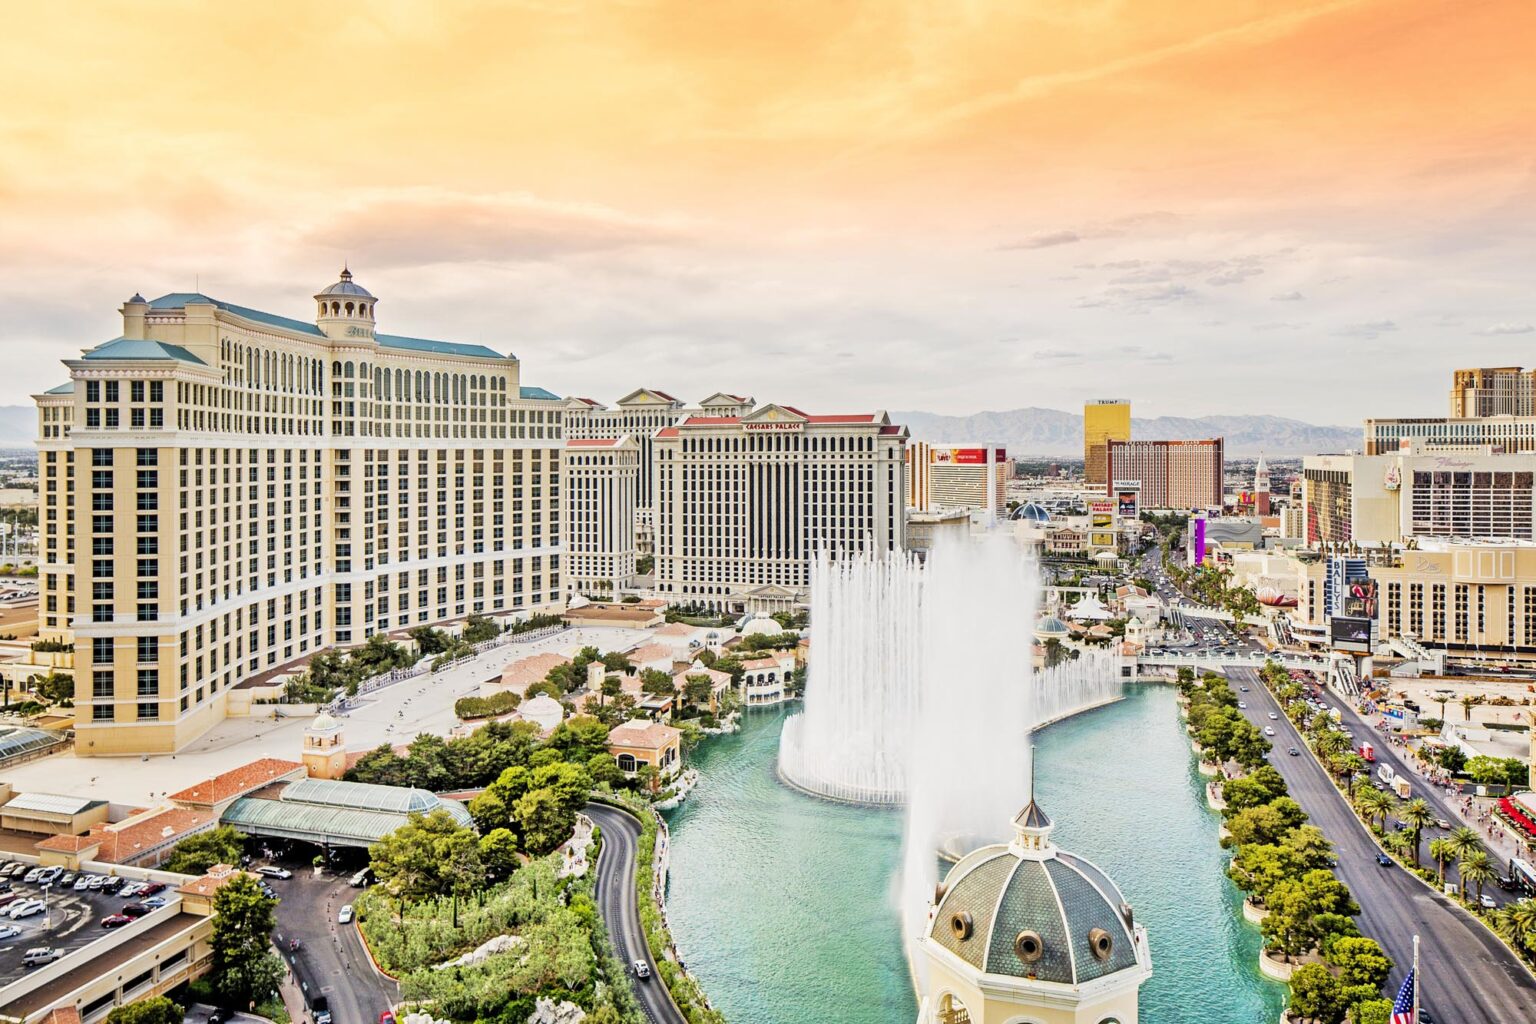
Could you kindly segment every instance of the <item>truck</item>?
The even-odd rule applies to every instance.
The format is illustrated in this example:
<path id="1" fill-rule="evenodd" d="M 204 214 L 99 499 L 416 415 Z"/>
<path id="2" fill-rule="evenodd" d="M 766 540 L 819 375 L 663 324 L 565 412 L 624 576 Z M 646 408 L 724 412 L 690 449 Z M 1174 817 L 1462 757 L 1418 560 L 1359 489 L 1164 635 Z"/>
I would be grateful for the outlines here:
<path id="1" fill-rule="evenodd" d="M 1411 782 L 1408 778 L 1401 776 L 1396 776 L 1392 784 L 1393 788 L 1399 798 L 1406 800 L 1411 798 L 1412 794 Z"/>
<path id="2" fill-rule="evenodd" d="M 1359 751 L 1360 756 L 1368 763 L 1375 763 L 1375 758 L 1374 747 L 1370 742 L 1360 744 Z"/>
<path id="3" fill-rule="evenodd" d="M 1393 770 L 1389 765 L 1382 764 L 1377 767 L 1376 773 L 1378 780 L 1382 783 L 1389 786 L 1393 784 L 1395 774 Z"/>

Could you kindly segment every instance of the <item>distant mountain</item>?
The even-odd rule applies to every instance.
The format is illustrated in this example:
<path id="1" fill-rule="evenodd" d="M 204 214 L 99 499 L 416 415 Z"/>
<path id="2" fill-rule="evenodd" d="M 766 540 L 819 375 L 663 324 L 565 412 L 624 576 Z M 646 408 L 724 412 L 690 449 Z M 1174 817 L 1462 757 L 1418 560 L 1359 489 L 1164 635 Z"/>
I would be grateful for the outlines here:
<path id="1" fill-rule="evenodd" d="M 1134 439 L 1161 440 L 1224 437 L 1227 456 L 1255 456 L 1261 451 L 1271 456 L 1292 456 L 1360 449 L 1364 440 L 1362 427 L 1321 426 L 1274 415 L 1229 416 L 1132 418 L 1132 435 Z M 1032 407 L 999 412 L 982 412 L 964 416 L 946 416 L 917 411 L 889 413 L 893 421 L 907 425 L 914 439 L 942 442 L 1002 442 L 1013 455 L 1082 456 L 1082 416 L 1059 410 Z"/>
<path id="2" fill-rule="evenodd" d="M 30 406 L 0 406 L 0 448 L 33 447 L 37 438 L 38 426 L 38 416 L 37 407 Z"/>

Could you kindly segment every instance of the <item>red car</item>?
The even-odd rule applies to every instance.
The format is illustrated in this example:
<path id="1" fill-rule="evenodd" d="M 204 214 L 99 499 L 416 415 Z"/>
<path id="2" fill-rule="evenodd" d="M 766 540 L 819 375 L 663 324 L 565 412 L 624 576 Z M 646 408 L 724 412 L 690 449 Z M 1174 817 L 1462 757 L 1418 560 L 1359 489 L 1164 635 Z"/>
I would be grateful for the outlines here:
<path id="1" fill-rule="evenodd" d="M 396 1024 L 396 1017 L 392 1011 L 387 1010 L 380 1013 L 378 1020 L 378 1024 Z"/>
<path id="2" fill-rule="evenodd" d="M 136 895 L 141 896 L 149 896 L 156 895 L 165 890 L 167 887 L 166 883 L 153 882 L 143 889 Z"/>
<path id="3" fill-rule="evenodd" d="M 114 928 L 123 926 L 132 923 L 134 918 L 126 914 L 119 913 L 110 915 L 102 919 L 101 924 L 102 928 Z"/>

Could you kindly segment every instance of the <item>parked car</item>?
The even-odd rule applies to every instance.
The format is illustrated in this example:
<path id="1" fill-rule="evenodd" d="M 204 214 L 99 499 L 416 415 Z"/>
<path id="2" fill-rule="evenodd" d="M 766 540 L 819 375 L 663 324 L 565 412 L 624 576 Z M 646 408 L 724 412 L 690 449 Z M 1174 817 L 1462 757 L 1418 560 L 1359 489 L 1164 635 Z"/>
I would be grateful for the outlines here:
<path id="1" fill-rule="evenodd" d="M 153 908 L 144 905 L 140 903 L 131 903 L 126 905 L 121 909 L 121 913 L 131 918 L 135 918 L 142 917 L 152 912 Z"/>
<path id="2" fill-rule="evenodd" d="M 209 1013 L 208 1024 L 226 1024 L 231 1018 L 231 1012 L 223 1008 L 216 1008 Z"/>
<path id="3" fill-rule="evenodd" d="M 93 891 L 104 890 L 109 880 L 106 876 L 98 875 L 92 875 L 88 888 Z"/>
<path id="4" fill-rule="evenodd" d="M 56 881 L 60 889 L 72 887 L 78 879 L 77 873 L 72 871 L 67 871 L 55 877 Z"/>
<path id="5" fill-rule="evenodd" d="M 34 899 L 20 901 L 12 906 L 9 911 L 9 916 L 12 920 L 36 915 L 45 911 L 46 905 L 43 901 Z"/>
<path id="6" fill-rule="evenodd" d="M 36 883 L 45 869 L 41 867 L 33 867 L 24 874 L 23 881 L 30 883 Z"/>
<path id="7" fill-rule="evenodd" d="M 12 938 L 22 934 L 22 930 L 18 927 L 14 925 L 5 925 L 0 927 L 0 940 Z"/>
<path id="8" fill-rule="evenodd" d="M 134 918 L 122 913 L 118 913 L 105 916 L 100 923 L 103 928 L 117 928 L 132 923 Z"/>
<path id="9" fill-rule="evenodd" d="M 352 922 L 354 914 L 354 907 L 350 904 L 341 906 L 338 916 L 338 923 L 343 924 L 347 924 Z"/>
<path id="10" fill-rule="evenodd" d="M 138 882 L 125 882 L 117 894 L 125 898 L 131 898 L 140 894 L 144 888 L 143 884 Z"/>
<path id="11" fill-rule="evenodd" d="M 23 898 L 20 893 L 13 893 L 0 894 L 0 908 L 10 905 Z"/>
<path id="12" fill-rule="evenodd" d="M 76 891 L 83 891 L 89 888 L 92 876 L 88 875 L 81 875 L 74 881 L 73 888 Z"/>
<path id="13" fill-rule="evenodd" d="M 64 873 L 63 868 L 55 866 L 43 870 L 38 877 L 37 882 L 41 885 L 53 885 Z"/>
<path id="14" fill-rule="evenodd" d="M 44 947 L 38 947 L 27 950 L 23 955 L 22 962 L 24 967 L 34 967 L 49 964 L 62 958 L 65 954 L 64 949 Z"/>
<path id="15" fill-rule="evenodd" d="M 160 882 L 150 882 L 141 889 L 141 894 L 146 895 L 155 895 L 163 891 L 167 888 L 167 884 Z"/>
<path id="16" fill-rule="evenodd" d="M 164 897 L 158 896 L 152 896 L 144 899 L 140 902 L 145 906 L 157 909 L 166 905 L 167 901 Z"/>
<path id="17" fill-rule="evenodd" d="M 123 888 L 127 884 L 125 879 L 116 876 L 105 879 L 102 887 L 102 891 L 109 894 L 118 894 Z"/>
<path id="18" fill-rule="evenodd" d="M 256 869 L 256 873 L 267 877 L 285 880 L 292 878 L 292 872 L 283 868 L 271 865 L 265 865 Z"/>

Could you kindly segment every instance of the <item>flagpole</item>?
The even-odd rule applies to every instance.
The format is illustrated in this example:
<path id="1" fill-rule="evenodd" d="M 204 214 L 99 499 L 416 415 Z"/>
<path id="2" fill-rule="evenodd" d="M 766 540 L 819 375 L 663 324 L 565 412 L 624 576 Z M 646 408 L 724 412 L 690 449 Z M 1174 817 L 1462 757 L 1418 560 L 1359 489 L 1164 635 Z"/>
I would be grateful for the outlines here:
<path id="1" fill-rule="evenodd" d="M 1412 1020 L 1413 1024 L 1419 1024 L 1419 1000 L 1421 984 L 1421 978 L 1419 972 L 1419 937 L 1416 933 L 1413 937 L 1413 962 L 1411 975 L 1414 981 L 1413 988 L 1413 1013 Z"/>

